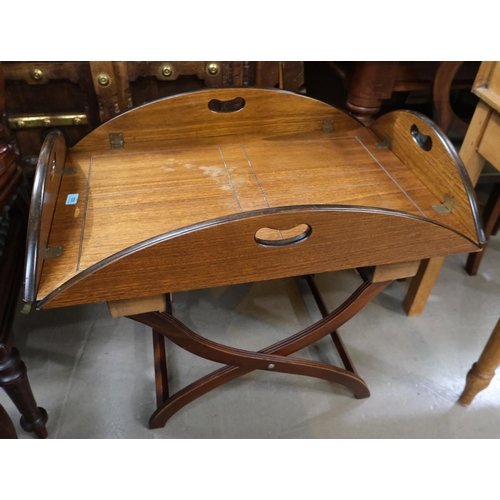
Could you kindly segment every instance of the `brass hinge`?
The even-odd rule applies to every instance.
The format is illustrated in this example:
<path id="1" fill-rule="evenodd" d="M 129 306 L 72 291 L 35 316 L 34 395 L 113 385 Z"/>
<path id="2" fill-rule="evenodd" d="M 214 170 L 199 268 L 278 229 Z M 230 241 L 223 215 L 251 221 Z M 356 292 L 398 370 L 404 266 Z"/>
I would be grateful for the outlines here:
<path id="1" fill-rule="evenodd" d="M 88 120 L 86 114 L 44 114 L 42 115 L 10 115 L 8 118 L 8 124 L 11 129 L 19 129 L 39 127 L 68 126 L 69 125 L 84 125 L 88 124 Z"/>
<path id="2" fill-rule="evenodd" d="M 379 142 L 375 143 L 375 146 L 380 149 L 390 149 L 392 141 L 390 137 L 387 135 L 385 135 L 384 140 L 381 142 Z"/>
<path id="3" fill-rule="evenodd" d="M 334 120 L 332 119 L 324 119 L 322 123 L 322 129 L 323 133 L 333 133 L 334 131 Z"/>
<path id="4" fill-rule="evenodd" d="M 110 148 L 113 149 L 123 149 L 124 147 L 124 143 L 123 134 L 121 133 L 110 133 L 109 136 L 110 144 Z"/>
<path id="5" fill-rule="evenodd" d="M 44 249 L 43 253 L 43 257 L 44 259 L 57 258 L 62 256 L 63 254 L 63 247 L 61 246 L 55 246 L 53 247 L 48 247 Z"/>
<path id="6" fill-rule="evenodd" d="M 444 214 L 451 213 L 455 202 L 454 198 L 450 195 L 446 193 L 444 197 L 444 200 L 442 204 L 440 204 L 432 205 L 432 208 L 439 214 Z"/>
<path id="7" fill-rule="evenodd" d="M 32 303 L 30 302 L 25 302 L 23 305 L 21 311 L 20 309 L 20 313 L 26 315 L 30 313 L 32 307 Z"/>

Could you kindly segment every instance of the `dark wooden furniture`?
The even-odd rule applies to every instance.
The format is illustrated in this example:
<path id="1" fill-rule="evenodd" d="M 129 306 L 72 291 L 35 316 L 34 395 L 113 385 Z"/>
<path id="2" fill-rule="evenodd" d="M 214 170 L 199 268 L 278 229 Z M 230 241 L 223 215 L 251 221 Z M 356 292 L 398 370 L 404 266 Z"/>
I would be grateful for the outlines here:
<path id="1" fill-rule="evenodd" d="M 395 95 L 405 95 L 411 92 L 427 93 L 429 102 L 433 102 L 435 110 L 435 121 L 443 128 L 458 123 L 459 127 L 465 127 L 453 111 L 449 103 L 449 90 L 470 89 L 478 69 L 479 63 L 415 61 L 402 62 L 392 61 L 379 62 L 375 61 L 339 62 L 331 63 L 337 74 L 341 76 L 348 92 L 346 105 L 352 115 L 366 125 L 370 125 L 381 110 L 383 105 L 388 103 Z"/>
<path id="2" fill-rule="evenodd" d="M 460 151 L 460 155 L 471 179 L 472 185 L 476 185 L 486 160 L 498 170 L 500 169 L 500 62 L 484 62 L 481 66 L 473 86 L 473 91 L 480 99 Z M 416 278 L 412 280 L 409 290 L 404 302 L 404 308 L 409 315 L 419 315 L 423 310 L 442 266 L 443 259 L 424 261 Z M 485 212 L 486 219 L 485 224 L 486 242 L 495 226 L 499 209 L 498 197 L 493 197 Z M 475 274 L 481 258 L 470 257 L 466 269 L 471 274 Z"/>
<path id="3" fill-rule="evenodd" d="M 28 212 L 28 203 L 20 187 L 24 177 L 18 168 L 13 147 L 7 141 L 7 133 L 4 127 L 0 122 L 0 211 L 9 205 L 8 216 L 10 220 L 5 246 L 0 253 L 0 385 L 7 393 L 21 414 L 21 425 L 26 431 L 33 432 L 39 437 L 43 438 L 47 436 L 45 425 L 47 419 L 47 415 L 44 409 L 37 407 L 28 379 L 26 367 L 20 358 L 19 353 L 13 346 L 12 331 L 12 325 L 22 280 Z M 3 116 L 5 92 L 4 88 L 3 67 L 0 62 L 0 121 Z"/>
<path id="4" fill-rule="evenodd" d="M 6 392 L 21 413 L 21 425 L 27 432 L 33 432 L 39 437 L 43 438 L 47 436 L 45 425 L 47 418 L 46 410 L 37 407 L 28 379 L 26 367 L 20 358 L 19 353 L 12 345 L 12 325 L 22 282 L 23 266 L 23 256 L 25 252 L 25 244 L 28 213 L 28 205 L 21 192 L 15 200 L 9 212 L 10 224 L 7 243 L 0 260 L 0 385 Z M 0 124 L 0 207 L 3 208 L 14 196 L 18 190 L 23 177 L 17 168 L 13 148 L 6 142 L 4 129 Z"/>
<path id="5" fill-rule="evenodd" d="M 473 191 L 463 166 L 446 137 L 424 116 L 410 112 L 396 112 L 385 115 L 368 128 L 329 105 L 299 95 L 276 90 L 238 88 L 205 90 L 162 99 L 109 120 L 68 150 L 61 132 L 52 132 L 45 140 L 37 167 L 32 198 L 27 254 L 25 300 L 40 309 L 106 301 L 113 316 L 126 316 L 151 327 L 153 331 L 158 408 L 150 420 L 150 427 L 163 426 L 170 416 L 191 401 L 233 379 L 257 369 L 313 376 L 344 385 L 360 398 L 370 395 L 365 382 L 359 377 L 336 331 L 395 279 L 414 275 L 421 259 L 479 250 L 484 240 Z M 324 319 L 282 341 L 254 353 L 216 343 L 193 332 L 175 318 L 170 295 L 179 291 L 288 277 L 305 275 Z M 174 394 L 169 394 L 164 337 L 195 354 L 226 365 Z M 358 268 L 363 282 L 342 305 L 330 313 L 325 307 L 310 275 L 319 272 Z M 289 355 L 330 334 L 344 362 L 342 368 Z M 453 210 L 444 208 L 452 196 Z"/>
<path id="6" fill-rule="evenodd" d="M 13 423 L 9 416 L 1 404 L 0 406 L 0 439 L 17 439 L 17 434 Z"/>
<path id="7" fill-rule="evenodd" d="M 57 129 L 63 132 L 68 145 L 73 145 L 92 129 L 132 107 L 175 94 L 210 88 L 239 86 L 276 87 L 299 93 L 304 83 L 303 62 L 245 61 L 98 61 L 60 62 L 3 62 L 6 98 L 6 120 L 16 140 L 23 165 L 34 165 L 44 139 L 51 130 Z"/>

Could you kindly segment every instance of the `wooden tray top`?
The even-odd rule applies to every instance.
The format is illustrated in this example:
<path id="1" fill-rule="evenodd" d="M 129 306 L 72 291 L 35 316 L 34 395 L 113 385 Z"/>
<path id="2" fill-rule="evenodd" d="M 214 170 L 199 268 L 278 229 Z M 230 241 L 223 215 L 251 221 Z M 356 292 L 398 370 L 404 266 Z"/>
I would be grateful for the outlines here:
<path id="1" fill-rule="evenodd" d="M 443 204 L 439 189 L 431 187 L 426 179 L 396 155 L 384 134 L 389 128 L 385 126 L 380 130 L 363 127 L 334 108 L 307 98 L 282 92 L 251 89 L 204 91 L 177 97 L 164 100 L 132 111 L 101 126 L 68 151 L 53 214 L 47 247 L 63 247 L 62 255 L 56 258 L 45 258 L 35 299 L 41 301 L 75 277 L 133 246 L 150 239 L 210 221 L 252 214 L 261 215 L 287 207 L 345 207 L 352 211 L 366 206 L 373 212 L 406 214 L 406 220 L 434 222 L 428 225 L 447 229 L 449 243 L 445 253 L 477 251 L 481 238 L 474 212 L 476 207 L 454 164 L 453 185 L 461 192 L 453 198 L 463 209 L 439 214 L 434 207 Z M 245 96 L 245 108 L 234 112 L 208 112 L 208 119 L 222 120 L 223 126 L 218 136 L 196 110 L 196 105 L 213 101 L 232 102 L 236 94 Z M 272 242 L 295 237 L 307 239 L 307 220 L 303 217 L 302 224 L 263 229 L 258 235 L 261 240 Z M 281 116 L 271 109 L 272 121 L 257 118 L 265 104 L 281 98 L 297 104 L 296 115 Z M 172 110 L 169 121 L 175 125 L 177 116 L 180 130 L 198 120 L 201 130 L 211 131 L 196 137 L 190 129 L 182 135 L 175 127 L 167 131 L 154 123 L 159 110 L 163 111 Z M 251 130 L 243 119 L 239 130 L 229 128 L 226 122 L 252 105 L 252 98 L 261 100 Z M 111 149 L 109 134 L 120 134 L 123 139 L 123 148 Z M 425 230 L 418 235 L 412 230 L 414 245 L 422 244 L 426 237 Z M 444 253 L 443 247 L 424 251 L 422 258 Z M 379 229 L 373 225 L 368 239 L 377 240 Z M 98 291 L 88 301 L 109 300 Z M 419 123 L 420 129 L 427 125 L 415 114 L 409 120 Z M 297 120 L 304 105 L 305 125 Z M 150 288 L 146 284 L 143 291 L 137 290 L 132 293 L 146 295 Z M 86 302 L 80 299 L 58 305 Z M 338 262 L 328 269 L 343 268 Z M 417 143 L 415 156 L 422 153 Z"/>

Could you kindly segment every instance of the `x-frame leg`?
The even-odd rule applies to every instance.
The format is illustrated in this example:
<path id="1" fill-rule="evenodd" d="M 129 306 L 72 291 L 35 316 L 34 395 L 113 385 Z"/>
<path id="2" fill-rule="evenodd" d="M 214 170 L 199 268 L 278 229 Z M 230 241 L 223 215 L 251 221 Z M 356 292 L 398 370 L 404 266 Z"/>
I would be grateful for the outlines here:
<path id="1" fill-rule="evenodd" d="M 369 391 L 365 383 L 357 374 L 336 330 L 354 316 L 392 281 L 387 281 L 376 283 L 366 280 L 343 304 L 330 313 L 316 300 L 324 317 L 313 325 L 283 340 L 256 352 L 229 347 L 204 338 L 189 329 L 172 315 L 169 296 L 167 312 L 152 312 L 129 316 L 129 318 L 151 327 L 153 331 L 155 358 L 155 371 L 158 407 L 149 421 L 150 428 L 159 428 L 164 426 L 170 417 L 186 405 L 199 397 L 228 382 L 257 369 L 309 376 L 327 380 L 342 385 L 352 391 L 357 398 L 365 398 L 369 396 Z M 165 337 L 192 354 L 227 365 L 190 384 L 172 395 L 168 394 L 168 386 L 164 340 L 161 336 Z M 296 358 L 286 357 L 331 334 L 346 369 L 339 368 L 325 363 Z M 306 277 L 314 295 L 319 295 L 310 277 Z"/>

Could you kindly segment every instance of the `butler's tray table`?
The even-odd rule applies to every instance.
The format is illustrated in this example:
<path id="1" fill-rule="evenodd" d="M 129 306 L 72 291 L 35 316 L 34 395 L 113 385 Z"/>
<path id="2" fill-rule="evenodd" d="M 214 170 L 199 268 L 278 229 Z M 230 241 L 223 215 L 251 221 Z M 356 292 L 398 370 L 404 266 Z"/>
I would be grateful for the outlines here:
<path id="1" fill-rule="evenodd" d="M 26 266 L 25 301 L 43 309 L 106 301 L 113 316 L 126 316 L 153 328 L 157 405 L 149 426 L 162 427 L 170 416 L 191 401 L 217 387 L 254 370 L 268 370 L 316 377 L 344 385 L 360 398 L 370 395 L 366 385 L 356 372 L 336 330 L 395 279 L 415 275 L 420 259 L 478 251 L 484 240 L 473 191 L 463 164 L 444 135 L 424 115 L 403 111 L 388 113 L 367 128 L 334 107 L 304 96 L 273 89 L 212 89 L 174 96 L 133 109 L 99 126 L 69 150 L 61 133 L 54 131 L 47 136 L 38 161 L 31 207 Z M 322 313 L 322 320 L 286 339 L 255 352 L 221 345 L 190 330 L 172 315 L 171 294 L 175 292 L 294 276 L 306 277 Z M 174 394 L 169 394 L 164 337 L 192 353 L 225 365 Z M 364 281 L 348 300 L 330 313 L 324 306 L 311 274 L 357 268 Z M 327 335 L 332 336 L 345 368 L 289 356 Z"/>

